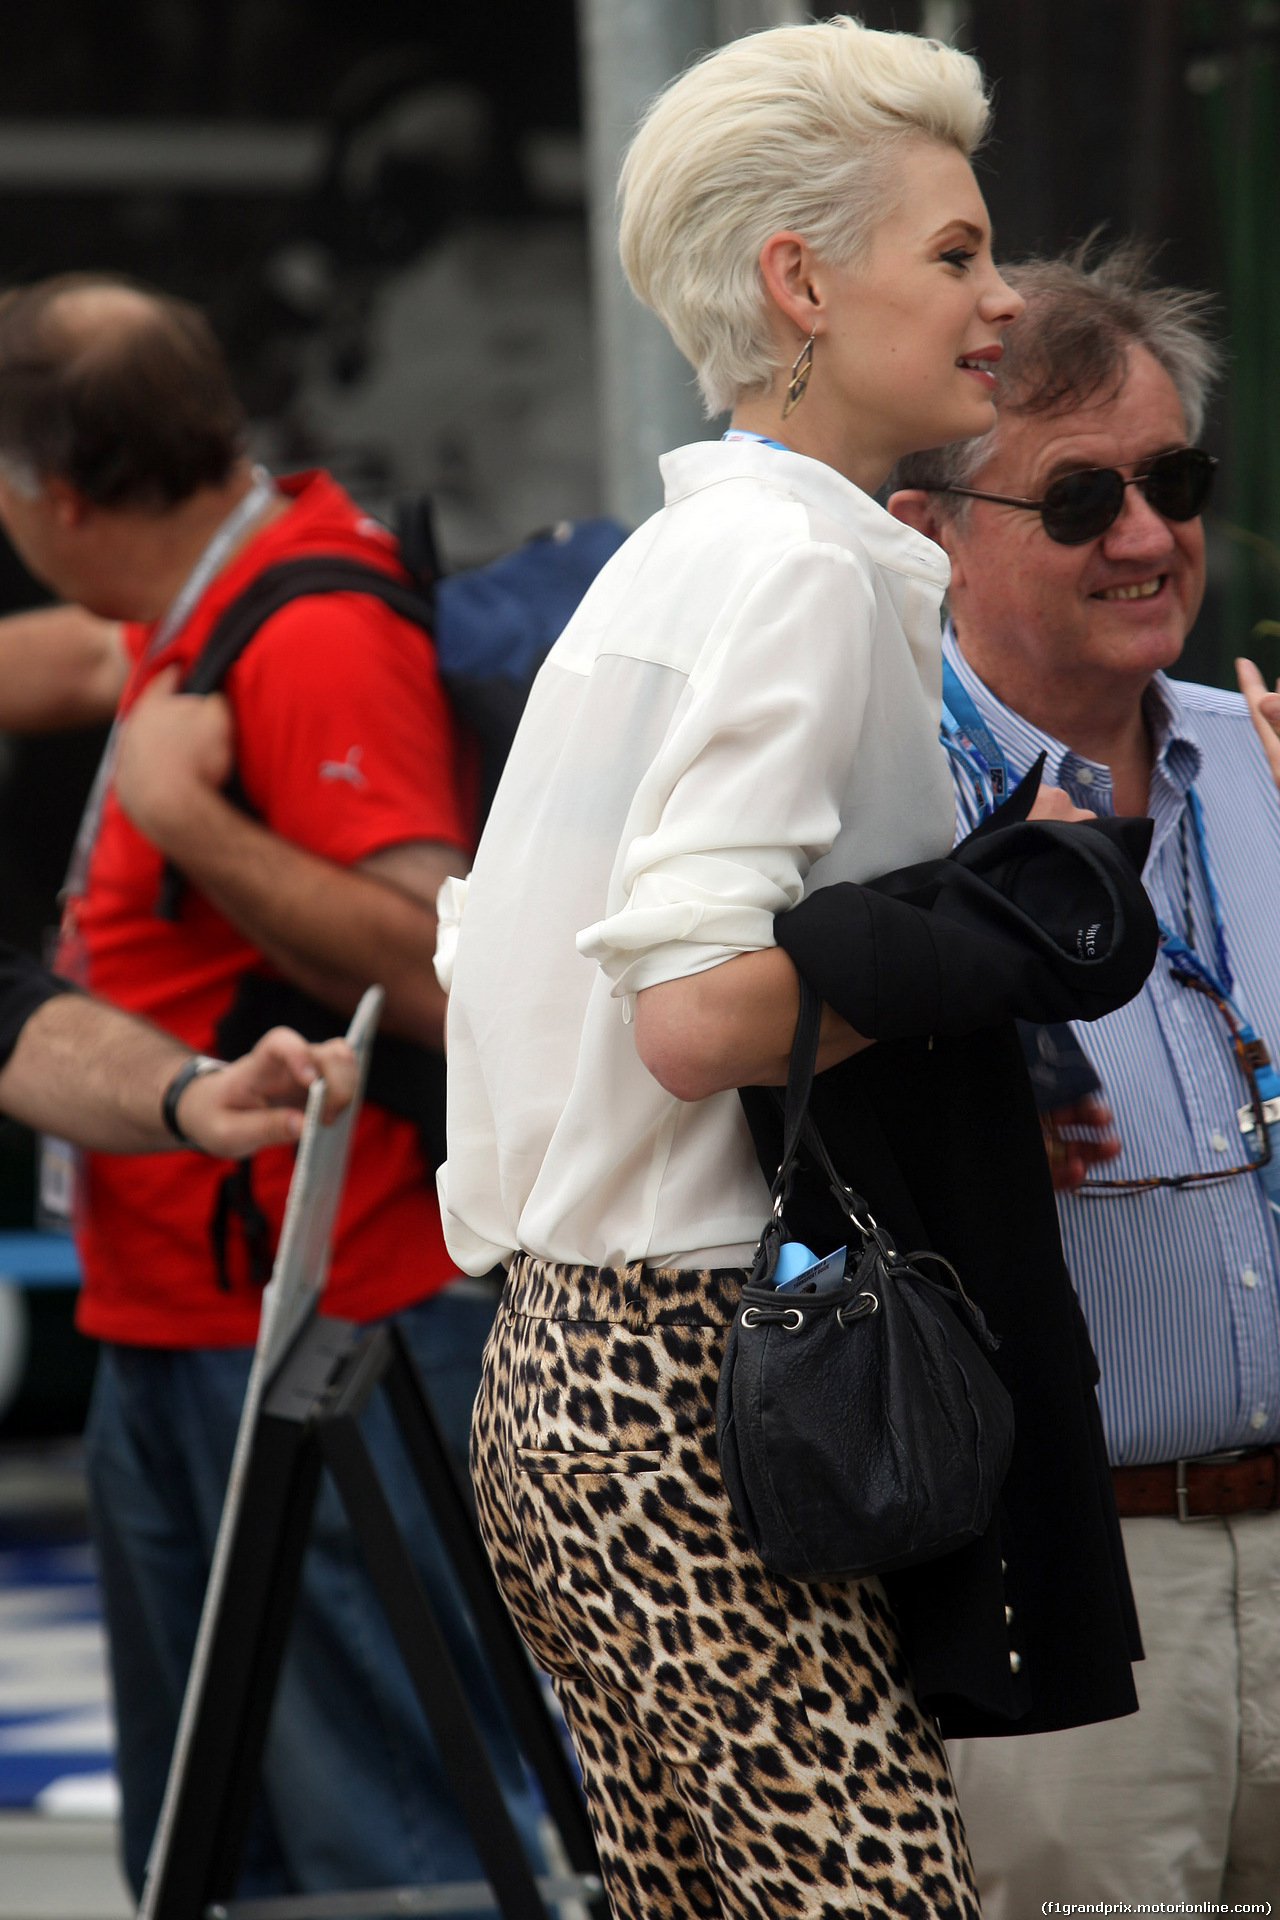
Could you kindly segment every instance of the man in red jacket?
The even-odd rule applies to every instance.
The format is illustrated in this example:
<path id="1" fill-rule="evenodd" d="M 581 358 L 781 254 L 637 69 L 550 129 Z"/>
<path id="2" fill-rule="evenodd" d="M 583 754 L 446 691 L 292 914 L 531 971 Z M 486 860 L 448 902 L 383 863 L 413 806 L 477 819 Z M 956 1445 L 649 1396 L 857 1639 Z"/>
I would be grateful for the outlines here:
<path id="1" fill-rule="evenodd" d="M 459 747 L 426 634 L 369 595 L 301 597 L 270 616 L 228 674 L 224 694 L 197 701 L 174 692 L 222 613 L 267 566 L 308 554 L 344 555 L 401 578 L 394 541 L 320 471 L 276 482 L 245 458 L 243 419 L 215 340 L 194 308 L 106 277 L 68 275 L 0 300 L 0 521 L 25 562 L 66 604 L 0 621 L 0 727 L 38 729 L 117 716 L 118 725 L 69 877 L 58 970 L 205 1053 L 240 1052 L 261 1030 L 287 1021 L 315 1040 L 341 1030 L 361 991 L 376 979 L 387 989 L 380 1052 L 355 1138 L 326 1299 L 328 1312 L 359 1321 L 399 1314 L 453 1443 L 463 1449 L 493 1297 L 456 1277 L 445 1250 L 416 1105 L 441 1044 L 443 1001 L 431 969 L 438 885 L 465 867 L 469 830 Z M 88 1154 L 80 1180 L 81 1328 L 104 1342 L 86 1443 L 119 1723 L 126 1866 L 139 1887 L 162 1790 L 273 1245 L 280 1228 L 293 1153 L 281 1146 L 241 1164 L 180 1152 L 153 1158 Z M 267 1748 L 263 1800 L 246 1887 L 314 1889 L 479 1877 L 424 1724 L 330 1488 L 325 1490 Z M 437 1543 L 377 1400 L 365 1428 L 482 1713 L 496 1721 Z M 156 913 L 166 860 L 185 880 L 176 919 Z M 236 804 L 220 791 L 235 769 Z"/>

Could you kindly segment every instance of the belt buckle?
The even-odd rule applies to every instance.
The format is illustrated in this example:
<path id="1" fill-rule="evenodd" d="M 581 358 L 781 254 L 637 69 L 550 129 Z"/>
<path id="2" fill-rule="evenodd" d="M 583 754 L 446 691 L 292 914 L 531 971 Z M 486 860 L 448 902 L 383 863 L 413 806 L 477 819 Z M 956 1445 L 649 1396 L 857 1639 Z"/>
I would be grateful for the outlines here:
<path id="1" fill-rule="evenodd" d="M 1186 1477 L 1187 1466 L 1194 1464 L 1230 1464 L 1242 1458 L 1248 1450 L 1241 1447 L 1206 1456 L 1179 1457 L 1175 1463 L 1175 1491 L 1177 1518 L 1180 1524 L 1189 1524 L 1214 1520 L 1222 1516 L 1212 1514 L 1194 1515 L 1189 1512 L 1189 1495 Z"/>

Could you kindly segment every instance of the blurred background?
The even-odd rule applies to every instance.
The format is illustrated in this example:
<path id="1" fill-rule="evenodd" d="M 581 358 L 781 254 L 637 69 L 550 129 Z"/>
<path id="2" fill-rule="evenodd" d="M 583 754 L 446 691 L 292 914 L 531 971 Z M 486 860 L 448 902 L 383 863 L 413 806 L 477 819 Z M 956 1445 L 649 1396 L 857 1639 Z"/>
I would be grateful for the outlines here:
<path id="1" fill-rule="evenodd" d="M 0 285 L 79 267 L 123 270 L 202 303 L 229 349 L 262 458 L 279 470 L 323 463 L 375 514 L 403 492 L 430 491 L 448 566 L 485 560 L 551 521 L 605 510 L 632 524 L 657 505 L 656 453 L 720 427 L 701 420 L 688 370 L 623 288 L 612 259 L 612 192 L 618 154 L 644 100 L 696 51 L 811 11 L 783 0 L 362 0 L 47 0 L 35 10 L 8 6 L 0 76 Z M 1271 677 L 1280 672 L 1280 26 L 1279 0 L 865 0 L 866 24 L 927 32 L 975 52 L 995 85 L 995 133 L 978 167 L 1003 258 L 1064 247 L 1094 230 L 1150 237 L 1165 277 L 1216 292 L 1231 373 L 1207 432 L 1224 468 L 1210 534 L 1209 598 L 1183 664 L 1187 676 L 1230 685 L 1232 655 L 1249 650 Z M 0 1549 L 22 1550 L 33 1526 L 73 1539 L 80 1522 L 68 1447 L 82 1419 L 93 1353 L 71 1330 L 71 1288 L 56 1271 L 46 1286 L 0 1284 Z M 38 950 L 102 738 L 0 739 L 0 934 Z M 0 1121 L 0 1230 L 32 1225 L 32 1141 L 17 1126 Z M 42 594 L 0 542 L 0 613 L 39 602 Z M 0 1637 L 0 1804 L 4 1797 L 5 1644 Z"/>
<path id="2" fill-rule="evenodd" d="M 784 0 L 484 0 L 465 8 L 433 0 L 167 0 L 49 0 L 37 10 L 9 9 L 0 83 L 0 285 L 70 268 L 120 268 L 204 303 L 229 348 L 263 459 L 282 469 L 323 462 L 376 513 L 402 491 L 430 489 L 450 565 L 487 558 L 549 520 L 608 509 L 633 522 L 654 505 L 657 451 L 704 431 L 686 369 L 621 289 L 608 259 L 615 155 L 643 99 L 696 49 L 809 11 Z M 975 51 L 995 83 L 995 132 L 980 166 L 1003 256 L 1059 247 L 1094 229 L 1151 236 L 1167 276 L 1216 290 L 1232 352 L 1231 382 L 1210 429 L 1225 464 L 1214 534 L 1211 595 L 1186 664 L 1195 676 L 1219 680 L 1260 621 L 1280 625 L 1280 360 L 1267 349 L 1280 327 L 1278 0 L 921 0 L 867 0 L 866 23 L 929 32 Z M 38 944 L 97 741 L 5 742 L 0 787 L 0 933 Z M 0 552 L 0 609 L 33 602 L 39 593 L 7 551 Z M 1280 631 L 1253 637 L 1263 665 L 1280 671 Z"/>

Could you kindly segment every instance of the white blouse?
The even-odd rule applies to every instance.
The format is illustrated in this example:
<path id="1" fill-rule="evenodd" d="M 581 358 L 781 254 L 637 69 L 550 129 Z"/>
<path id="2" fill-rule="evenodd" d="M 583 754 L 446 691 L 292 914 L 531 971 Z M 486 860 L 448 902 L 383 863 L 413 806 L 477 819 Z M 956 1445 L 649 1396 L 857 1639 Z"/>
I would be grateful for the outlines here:
<path id="1" fill-rule="evenodd" d="M 443 888 L 437 970 L 450 995 L 448 1018 L 448 1157 L 438 1179 L 446 1243 L 461 1270 L 479 1274 L 522 1249 L 549 1260 L 594 1265 L 747 1263 L 767 1212 L 768 1196 L 735 1091 L 687 1104 L 666 1093 L 639 1060 L 629 1019 L 637 991 L 773 944 L 772 917 L 824 883 L 858 880 L 950 850 L 954 816 L 951 778 L 938 739 L 941 685 L 939 607 L 949 577 L 946 556 L 825 464 L 756 442 L 694 443 L 662 459 L 666 503 L 605 566 L 538 674 L 468 881 Z"/>

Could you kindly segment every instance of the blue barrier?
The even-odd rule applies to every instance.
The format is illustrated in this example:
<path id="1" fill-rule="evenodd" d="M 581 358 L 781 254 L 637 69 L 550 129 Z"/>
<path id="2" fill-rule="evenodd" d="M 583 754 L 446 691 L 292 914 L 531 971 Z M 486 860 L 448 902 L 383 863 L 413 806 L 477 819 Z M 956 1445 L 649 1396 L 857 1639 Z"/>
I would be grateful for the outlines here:
<path id="1" fill-rule="evenodd" d="M 29 1288 L 76 1287 L 81 1284 L 81 1271 L 74 1241 L 65 1234 L 32 1230 L 0 1232 L 0 1283 Z"/>

